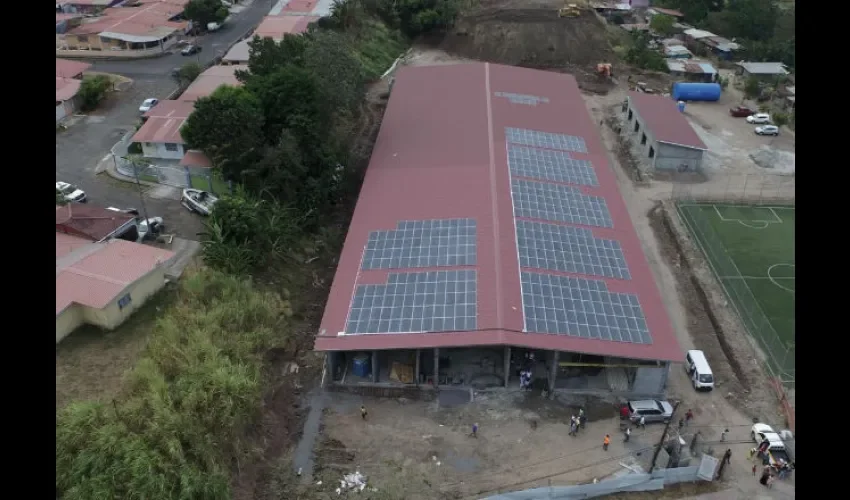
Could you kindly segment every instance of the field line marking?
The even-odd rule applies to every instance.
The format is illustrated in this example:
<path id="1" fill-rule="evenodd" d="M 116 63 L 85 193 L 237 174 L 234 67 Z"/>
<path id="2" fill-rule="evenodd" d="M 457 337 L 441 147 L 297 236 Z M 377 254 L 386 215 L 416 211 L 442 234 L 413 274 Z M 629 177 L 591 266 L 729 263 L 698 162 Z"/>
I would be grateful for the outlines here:
<path id="1" fill-rule="evenodd" d="M 717 215 L 720 219 L 720 220 L 724 222 L 728 222 L 728 220 L 724 218 L 722 214 L 720 212 L 717 205 L 713 205 L 712 203 L 712 206 L 714 209 Z"/>
<path id="2" fill-rule="evenodd" d="M 743 226 L 749 228 L 759 230 L 765 229 L 769 226 L 770 222 L 766 221 L 748 221 L 746 222 L 740 219 L 736 221 Z M 764 225 L 758 226 L 752 225 L 751 223 L 761 223 Z"/>
<path id="3" fill-rule="evenodd" d="M 790 267 L 795 268 L 795 264 L 791 264 L 779 263 L 780 264 L 775 264 L 769 267 L 767 273 L 770 278 L 770 280 L 773 284 L 779 288 L 789 292 L 795 295 L 795 290 L 789 288 L 779 283 L 776 279 L 771 276 L 771 270 L 777 267 Z"/>
<path id="4" fill-rule="evenodd" d="M 776 213 L 772 207 L 768 208 L 772 214 L 776 217 L 779 223 L 784 223 L 784 220 L 777 214 Z"/>

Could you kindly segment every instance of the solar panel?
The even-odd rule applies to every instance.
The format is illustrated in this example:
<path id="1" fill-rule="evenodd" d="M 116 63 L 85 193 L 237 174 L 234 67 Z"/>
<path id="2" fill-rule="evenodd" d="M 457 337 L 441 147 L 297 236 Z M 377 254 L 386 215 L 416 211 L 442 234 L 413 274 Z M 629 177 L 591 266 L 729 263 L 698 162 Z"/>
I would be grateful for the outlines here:
<path id="1" fill-rule="evenodd" d="M 397 229 L 388 231 L 374 231 L 370 233 L 362 261 L 363 270 L 476 265 L 476 223 L 474 219 L 446 219 L 436 220 L 402 221 L 397 224 Z"/>
<path id="2" fill-rule="evenodd" d="M 590 229 L 521 220 L 516 220 L 517 240 L 521 267 L 591 275 L 626 280 L 632 279 L 619 242 L 615 240 L 595 238 Z"/>
<path id="3" fill-rule="evenodd" d="M 506 127 L 506 133 L 507 141 L 511 143 L 520 144 L 535 147 L 583 153 L 588 153 L 585 141 L 582 137 L 551 133 L 518 128 Z"/>
<path id="4" fill-rule="evenodd" d="M 538 182 L 512 178 L 511 182 L 515 217 L 522 217 L 608 228 L 613 227 L 613 222 L 604 198 L 585 194 L 575 187 L 558 184 Z"/>
<path id="5" fill-rule="evenodd" d="M 386 285 L 357 285 L 347 321 L 346 333 L 352 334 L 369 333 L 401 333 L 455 331 L 468 331 L 477 329 L 477 278 L 475 270 L 458 270 L 403 273 L 390 273 Z"/>
<path id="6" fill-rule="evenodd" d="M 498 97 L 506 97 L 511 103 L 528 105 L 532 106 L 536 106 L 541 103 L 549 103 L 549 99 L 546 97 L 542 97 L 530 95 L 502 92 L 495 92 L 494 95 Z"/>
<path id="7" fill-rule="evenodd" d="M 556 334 L 591 339 L 651 345 L 652 341 L 638 297 L 633 294 L 609 292 L 604 281 L 526 272 L 521 272 L 524 311 L 527 332 Z"/>
<path id="8" fill-rule="evenodd" d="M 508 145 L 508 161 L 511 174 L 514 175 L 558 182 L 591 186 L 599 186 L 595 171 L 590 161 L 573 159 L 565 152 L 533 148 L 515 145 Z"/>

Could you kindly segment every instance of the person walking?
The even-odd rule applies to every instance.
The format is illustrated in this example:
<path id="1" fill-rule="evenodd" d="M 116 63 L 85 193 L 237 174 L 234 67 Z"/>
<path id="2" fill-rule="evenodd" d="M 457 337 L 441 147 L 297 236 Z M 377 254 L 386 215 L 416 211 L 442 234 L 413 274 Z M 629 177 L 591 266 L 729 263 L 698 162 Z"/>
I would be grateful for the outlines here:
<path id="1" fill-rule="evenodd" d="M 768 467 L 764 467 L 764 468 L 760 477 L 759 482 L 761 484 L 764 486 L 768 486 L 768 479 L 770 476 L 770 472 Z"/>
<path id="2" fill-rule="evenodd" d="M 729 433 L 729 429 L 725 429 L 721 434 L 721 442 L 725 442 L 727 434 Z"/>
<path id="3" fill-rule="evenodd" d="M 688 409 L 685 416 L 685 424 L 688 425 L 689 425 L 694 416 L 692 409 Z"/>
<path id="4" fill-rule="evenodd" d="M 684 419 L 680 418 L 678 422 L 678 428 L 680 432 L 683 429 L 684 425 Z"/>
<path id="5" fill-rule="evenodd" d="M 366 421 L 367 415 L 368 413 L 366 408 L 365 405 L 361 405 L 360 410 L 362 420 Z"/>
<path id="6" fill-rule="evenodd" d="M 572 420 L 570 424 L 570 435 L 574 437 L 577 435 L 577 425 L 575 420 Z"/>
<path id="7" fill-rule="evenodd" d="M 755 477 L 757 472 L 757 465 L 755 464 L 753 464 L 752 469 L 752 473 L 753 477 Z"/>
<path id="8" fill-rule="evenodd" d="M 724 453 L 723 460 L 728 466 L 731 462 L 731 453 L 732 455 L 731 449 L 727 448 L 726 452 Z"/>
<path id="9" fill-rule="evenodd" d="M 624 438 L 624 442 L 629 442 L 631 431 L 630 432 L 630 427 L 626 427 L 624 434 L 625 434 Z"/>
<path id="10" fill-rule="evenodd" d="M 603 441 L 603 450 L 606 451 L 607 451 L 610 444 L 610 435 L 606 434 Z"/>
<path id="11" fill-rule="evenodd" d="M 478 428 L 479 428 L 477 423 L 474 423 L 472 426 L 472 430 L 471 435 L 472 437 L 477 438 L 477 436 Z"/>
<path id="12" fill-rule="evenodd" d="M 580 408 L 579 411 L 578 420 L 579 428 L 584 428 L 586 419 L 585 413 L 583 408 Z"/>
<path id="13" fill-rule="evenodd" d="M 640 418 L 639 422 L 639 426 L 644 430 L 646 429 L 646 425 L 645 416 L 642 415 Z"/>

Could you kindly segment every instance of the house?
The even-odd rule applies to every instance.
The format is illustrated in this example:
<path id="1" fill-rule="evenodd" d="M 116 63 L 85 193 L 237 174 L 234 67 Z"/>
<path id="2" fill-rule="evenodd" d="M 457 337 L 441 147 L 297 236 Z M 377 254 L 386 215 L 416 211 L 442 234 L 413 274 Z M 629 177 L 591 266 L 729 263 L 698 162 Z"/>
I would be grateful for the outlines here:
<path id="1" fill-rule="evenodd" d="M 399 68 L 337 267 L 315 342 L 315 350 L 326 353 L 326 384 L 421 386 L 468 386 L 487 378 L 487 385 L 520 388 L 519 369 L 529 368 L 534 383 L 550 387 L 549 395 L 589 388 L 626 395 L 663 395 L 671 363 L 681 362 L 683 355 L 594 122 L 573 75 L 489 63 L 450 64 Z"/>
<path id="2" fill-rule="evenodd" d="M 79 14 L 67 13 L 60 13 L 56 12 L 56 34 L 58 35 L 65 34 L 69 30 L 78 26 L 82 23 L 83 16 Z"/>
<path id="3" fill-rule="evenodd" d="M 693 54 L 683 45 L 667 45 L 662 47 L 662 52 L 665 58 L 672 59 L 689 59 L 693 57 Z"/>
<path id="4" fill-rule="evenodd" d="M 626 129 L 633 141 L 637 141 L 643 157 L 649 160 L 653 167 L 658 170 L 683 172 L 688 171 L 696 172 L 701 171 L 703 154 L 708 149 L 683 114 L 678 110 L 676 102 L 667 97 L 637 92 L 629 92 L 627 99 L 623 106 L 623 110 L 626 114 Z"/>
<path id="5" fill-rule="evenodd" d="M 91 67 L 91 65 L 83 62 L 60 59 L 56 59 L 56 123 L 73 114 L 78 108 L 78 103 L 76 97 L 82 83 L 83 73 Z"/>
<path id="6" fill-rule="evenodd" d="M 199 150 L 188 150 L 181 160 L 180 165 L 191 169 L 204 170 L 212 168 L 212 162 L 208 156 Z"/>
<path id="7" fill-rule="evenodd" d="M 779 62 L 741 62 L 737 64 L 736 75 L 742 76 L 746 79 L 754 77 L 764 82 L 770 82 L 774 81 L 778 78 L 782 78 L 787 77 L 790 73 L 785 65 Z"/>
<path id="8" fill-rule="evenodd" d="M 57 13 L 96 14 L 108 8 L 116 5 L 125 0 L 72 0 L 64 1 L 64 0 L 56 3 Z"/>
<path id="9" fill-rule="evenodd" d="M 681 20 L 684 16 L 684 14 L 677 10 L 658 7 L 651 7 L 646 11 L 646 15 L 649 20 L 656 15 L 666 15 L 672 17 L 677 20 Z"/>
<path id="10" fill-rule="evenodd" d="M 120 212 L 116 212 L 88 204 L 78 204 L 72 203 L 62 206 L 56 206 L 56 232 L 86 239 L 92 242 L 99 242 L 120 238 L 135 242 L 138 236 L 137 222 L 134 216 Z"/>
<path id="11" fill-rule="evenodd" d="M 222 57 L 222 65 L 247 65 L 250 57 L 250 39 L 246 39 L 238 42 Z"/>
<path id="12" fill-rule="evenodd" d="M 194 110 L 194 106 L 192 102 L 176 100 L 165 100 L 160 102 L 143 116 L 144 123 L 134 135 L 131 140 L 140 143 L 144 157 L 164 159 L 182 159 L 185 153 L 184 146 L 185 142 L 180 134 L 180 129 L 185 121 Z"/>
<path id="13" fill-rule="evenodd" d="M 665 60 L 670 74 L 676 78 L 694 82 L 699 82 L 712 83 L 716 82 L 719 76 L 718 70 L 710 63 L 701 60 L 681 58 L 669 58 Z"/>
<path id="14" fill-rule="evenodd" d="M 628 32 L 636 31 L 641 32 L 649 32 L 650 30 L 649 24 L 632 24 L 626 23 L 628 24 L 620 24 L 620 28 Z"/>
<path id="15" fill-rule="evenodd" d="M 258 36 L 262 38 L 270 38 L 276 41 L 282 40 L 285 34 L 296 34 L 305 32 L 309 24 L 318 20 L 318 17 L 310 16 L 284 15 L 286 16 L 266 16 L 260 23 L 255 30 L 253 36 Z"/>
<path id="16" fill-rule="evenodd" d="M 704 37 L 699 42 L 706 46 L 711 53 L 720 59 L 725 60 L 732 60 L 735 52 L 741 50 L 741 45 L 719 36 L 714 36 L 710 37 Z"/>
<path id="17" fill-rule="evenodd" d="M 79 326 L 86 323 L 110 330 L 120 325 L 151 296 L 161 289 L 166 283 L 164 263 L 174 256 L 173 252 L 141 244 L 120 240 L 113 240 L 96 242 L 73 235 L 56 232 L 56 343 L 60 342 Z"/>
<path id="18" fill-rule="evenodd" d="M 312 16 L 316 18 L 330 16 L 334 2 L 329 0 L 289 0 L 277 2 L 270 10 L 269 16 Z"/>
<path id="19" fill-rule="evenodd" d="M 614 14 L 625 14 L 631 11 L 632 7 L 629 2 L 607 1 L 598 1 L 589 3 L 590 7 L 598 13 L 604 16 L 609 17 Z"/>
<path id="20" fill-rule="evenodd" d="M 236 71 L 248 71 L 248 65 L 229 65 L 227 66 L 213 66 L 201 73 L 185 91 L 181 95 L 178 99 L 182 101 L 193 102 L 201 97 L 205 97 L 211 94 L 219 87 L 223 85 L 241 86 L 242 82 L 237 79 L 235 75 Z"/>
<path id="21" fill-rule="evenodd" d="M 189 29 L 191 22 L 179 19 L 188 0 L 150 0 L 146 2 L 139 0 L 140 5 L 133 7 L 116 7 L 104 9 L 101 16 L 84 19 L 82 23 L 62 35 L 57 35 L 57 50 L 120 51 L 124 50 L 164 52 L 176 43 L 179 37 Z"/>

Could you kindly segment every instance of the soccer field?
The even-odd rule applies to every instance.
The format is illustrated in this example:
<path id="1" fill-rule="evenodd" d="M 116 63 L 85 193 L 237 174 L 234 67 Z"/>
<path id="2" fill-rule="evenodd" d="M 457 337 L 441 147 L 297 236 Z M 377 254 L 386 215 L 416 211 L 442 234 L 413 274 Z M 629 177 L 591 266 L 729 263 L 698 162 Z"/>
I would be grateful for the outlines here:
<path id="1" fill-rule="evenodd" d="M 704 253 L 728 297 L 752 336 L 756 339 L 766 353 L 773 372 L 785 382 L 793 381 L 795 373 L 794 351 L 795 337 L 795 208 L 787 206 L 752 206 L 709 204 L 678 204 L 678 211 Z"/>

